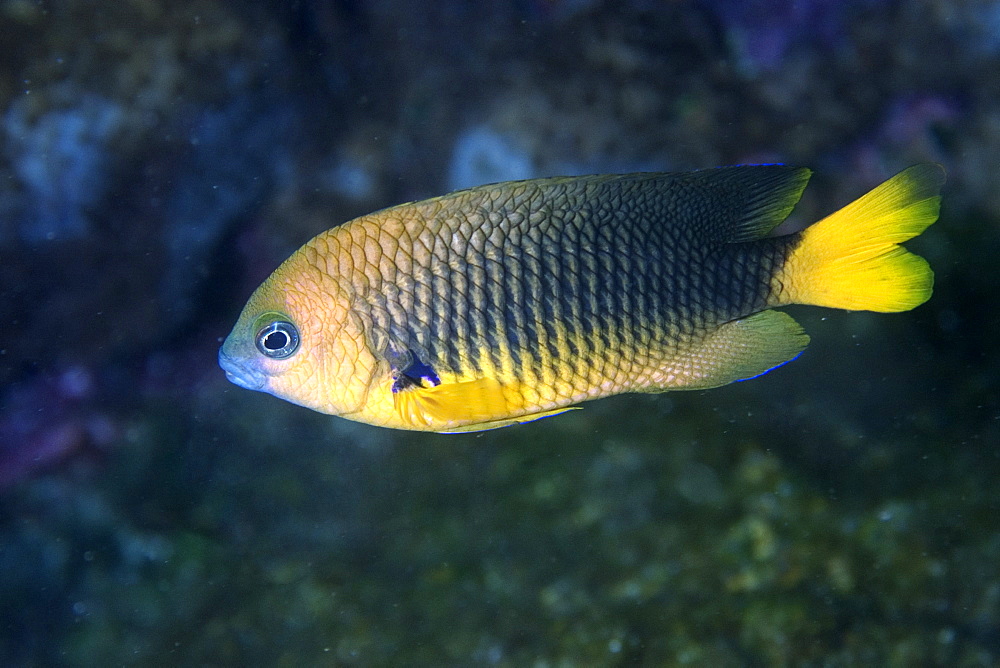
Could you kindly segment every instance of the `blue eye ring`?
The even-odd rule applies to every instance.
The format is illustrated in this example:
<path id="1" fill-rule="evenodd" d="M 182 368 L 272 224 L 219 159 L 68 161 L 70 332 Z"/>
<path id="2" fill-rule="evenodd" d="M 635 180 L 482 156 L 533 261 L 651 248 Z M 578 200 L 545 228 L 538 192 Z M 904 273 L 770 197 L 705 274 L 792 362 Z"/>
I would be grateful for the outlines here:
<path id="1" fill-rule="evenodd" d="M 270 323 L 258 330 L 256 337 L 256 347 L 264 355 L 273 359 L 286 359 L 295 353 L 299 347 L 300 337 L 296 328 L 290 321 L 278 320 Z"/>

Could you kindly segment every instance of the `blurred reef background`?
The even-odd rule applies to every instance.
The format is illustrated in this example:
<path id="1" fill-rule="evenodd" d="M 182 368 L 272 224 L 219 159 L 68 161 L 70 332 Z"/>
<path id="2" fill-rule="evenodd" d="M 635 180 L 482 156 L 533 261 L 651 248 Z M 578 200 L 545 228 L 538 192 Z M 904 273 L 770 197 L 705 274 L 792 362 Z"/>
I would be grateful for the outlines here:
<path id="1" fill-rule="evenodd" d="M 1000 270 L 1000 3 L 995 0 L 520 0 L 512 2 L 362 0 L 117 0 L 0 1 L 0 665 L 500 665 L 994 665 L 1000 661 L 1000 361 L 997 331 Z M 909 246 L 928 258 L 938 274 L 934 298 L 914 312 L 894 315 L 791 309 L 814 339 L 799 361 L 761 379 L 712 391 L 613 398 L 551 420 L 477 435 L 441 436 L 381 430 L 318 414 L 230 385 L 216 365 L 216 351 L 254 287 L 310 236 L 364 212 L 482 182 L 555 174 L 692 168 L 774 161 L 813 167 L 815 174 L 795 217 L 814 221 L 915 161 L 939 161 L 949 172 L 940 222 Z"/>

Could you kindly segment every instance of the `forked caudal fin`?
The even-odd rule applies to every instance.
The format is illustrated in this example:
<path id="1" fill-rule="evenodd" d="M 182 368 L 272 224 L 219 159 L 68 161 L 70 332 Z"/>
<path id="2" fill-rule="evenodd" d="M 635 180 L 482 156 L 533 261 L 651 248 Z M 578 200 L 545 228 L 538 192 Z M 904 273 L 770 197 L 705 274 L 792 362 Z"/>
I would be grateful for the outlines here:
<path id="1" fill-rule="evenodd" d="M 944 170 L 937 164 L 921 164 L 906 169 L 855 201 L 802 231 L 800 242 L 794 249 L 776 278 L 783 301 L 852 310 L 894 312 L 910 310 L 930 298 L 934 274 L 925 260 L 898 245 L 922 232 L 938 218 L 940 199 L 939 193 L 945 179 Z"/>

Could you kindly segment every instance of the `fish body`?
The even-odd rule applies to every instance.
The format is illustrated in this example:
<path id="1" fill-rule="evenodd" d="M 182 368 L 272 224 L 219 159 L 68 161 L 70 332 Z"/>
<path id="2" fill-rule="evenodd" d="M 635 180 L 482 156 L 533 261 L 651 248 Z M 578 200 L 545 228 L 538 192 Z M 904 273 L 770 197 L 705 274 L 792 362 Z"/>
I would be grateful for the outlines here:
<path id="1" fill-rule="evenodd" d="M 791 235 L 771 235 L 797 202 L 811 174 L 807 169 L 771 165 L 732 167 L 682 173 L 653 173 L 540 179 L 488 185 L 382 210 L 323 232 L 292 255 L 255 291 L 219 353 L 220 364 L 236 385 L 270 393 L 313 409 L 384 427 L 447 432 L 489 429 L 556 414 L 585 401 L 620 393 L 707 388 L 758 376 L 798 356 L 809 340 L 793 318 L 773 308 L 795 303 L 881 311 L 907 311 L 930 297 L 933 275 L 925 261 L 897 245 L 921 232 L 937 218 L 943 171 L 936 165 L 913 166 L 828 218 Z"/>

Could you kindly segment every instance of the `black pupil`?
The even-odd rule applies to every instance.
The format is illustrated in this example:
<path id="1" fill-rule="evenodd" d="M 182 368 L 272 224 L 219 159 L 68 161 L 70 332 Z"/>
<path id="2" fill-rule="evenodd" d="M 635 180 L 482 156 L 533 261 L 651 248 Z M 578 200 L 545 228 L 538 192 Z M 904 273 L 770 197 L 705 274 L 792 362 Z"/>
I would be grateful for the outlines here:
<path id="1" fill-rule="evenodd" d="M 288 335 L 282 331 L 273 331 L 266 334 L 262 343 L 264 347 L 269 350 L 274 351 L 280 350 L 288 345 L 289 341 Z"/>

